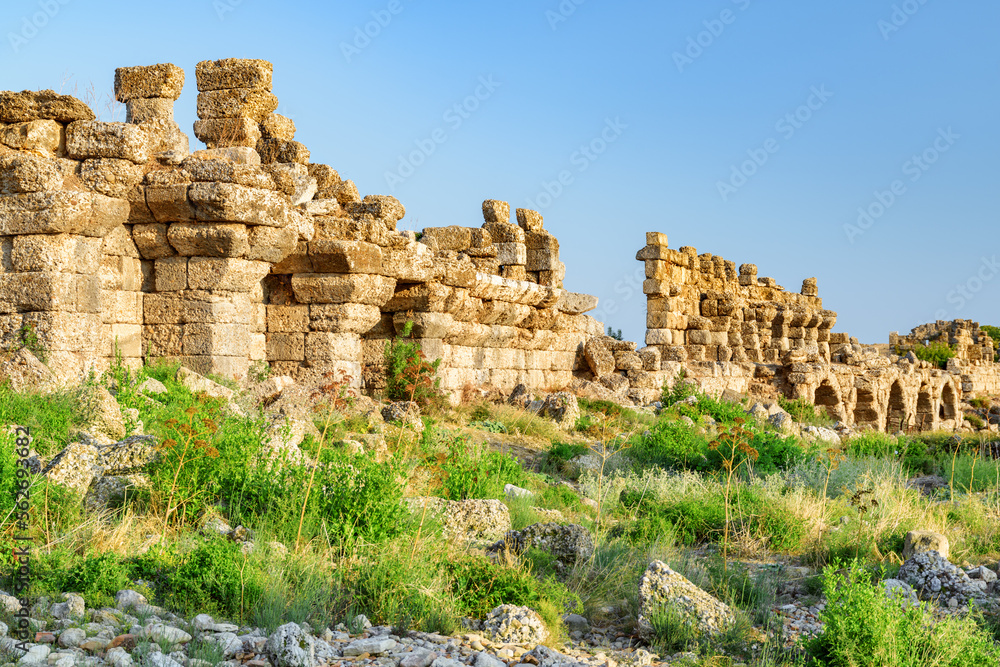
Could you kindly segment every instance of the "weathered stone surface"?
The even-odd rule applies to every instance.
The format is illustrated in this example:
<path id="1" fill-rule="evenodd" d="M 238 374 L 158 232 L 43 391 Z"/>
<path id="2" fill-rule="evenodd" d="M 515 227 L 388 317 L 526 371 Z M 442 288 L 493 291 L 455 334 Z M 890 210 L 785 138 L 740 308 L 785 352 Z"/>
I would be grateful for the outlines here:
<path id="1" fill-rule="evenodd" d="M 272 87 L 273 65 L 268 61 L 256 59 L 248 59 L 228 58 L 214 61 L 201 61 L 196 66 L 196 79 L 199 92 L 211 91 L 237 88 L 270 91 Z"/>
<path id="2" fill-rule="evenodd" d="M 301 303 L 314 304 L 328 303 L 330 304 L 351 302 L 379 306 L 383 305 L 392 297 L 395 284 L 395 279 L 373 274 L 300 274 L 292 276 L 292 286 L 296 297 Z"/>
<path id="3" fill-rule="evenodd" d="M 149 99 L 134 99 L 126 103 L 126 122 L 134 124 L 163 121 L 168 122 L 174 122 L 174 101 L 167 98 L 151 98 Z"/>
<path id="4" fill-rule="evenodd" d="M 143 259 L 152 260 L 172 256 L 177 254 L 167 237 L 167 225 L 162 223 L 153 223 L 151 224 L 135 224 L 132 229 L 132 237 L 139 252 Z"/>
<path id="5" fill-rule="evenodd" d="M 51 120 L 35 120 L 0 127 L 0 143 L 16 150 L 36 152 L 53 158 L 55 154 L 64 143 L 64 128 L 58 123 Z"/>
<path id="6" fill-rule="evenodd" d="M 284 227 L 288 222 L 288 205 L 285 199 L 272 191 L 252 188 L 230 183 L 194 183 L 188 188 L 187 195 L 194 208 L 197 220 L 227 222 L 240 222 L 251 225 L 261 225 L 275 227 Z"/>
<path id="7" fill-rule="evenodd" d="M 249 247 L 246 254 L 247 259 L 276 263 L 280 262 L 290 255 L 296 248 L 299 237 L 299 231 L 290 225 L 287 227 L 281 228 L 261 226 L 251 226 L 248 230 Z"/>
<path id="8" fill-rule="evenodd" d="M 270 272 L 270 263 L 230 258 L 223 259 L 202 257 L 191 257 L 187 266 L 189 288 L 197 290 L 220 290 L 238 292 L 249 292 L 259 285 L 262 278 Z"/>
<path id="9" fill-rule="evenodd" d="M 141 98 L 165 98 L 171 100 L 178 100 L 183 90 L 185 76 L 183 69 L 171 64 L 156 64 L 158 65 L 117 68 L 115 75 L 115 91 L 116 99 L 120 102 L 127 102 Z"/>
<path id="10" fill-rule="evenodd" d="M 0 293 L 5 301 L 19 311 L 38 311 L 80 313 L 97 313 L 100 309 L 100 284 L 96 276 L 46 271 L 34 271 L 30 272 L 0 274 Z"/>
<path id="11" fill-rule="evenodd" d="M 283 141 L 290 141 L 294 140 L 296 129 L 294 121 L 289 118 L 279 114 L 270 114 L 260 125 L 261 130 L 266 136 Z"/>
<path id="12" fill-rule="evenodd" d="M 602 378 L 613 373 L 615 369 L 615 365 L 614 358 L 603 343 L 598 338 L 592 338 L 584 345 L 584 357 L 593 374 L 598 378 Z"/>
<path id="13" fill-rule="evenodd" d="M 510 531 L 499 541 L 487 548 L 487 553 L 501 558 L 507 554 L 518 556 L 534 547 L 555 557 L 554 565 L 558 571 L 563 571 L 593 555 L 594 547 L 593 537 L 580 525 L 562 525 L 555 523 L 538 523 L 517 531 Z"/>
<path id="14" fill-rule="evenodd" d="M 108 158 L 90 159 L 83 162 L 80 169 L 80 178 L 89 188 L 104 195 L 120 199 L 128 199 L 131 192 L 143 179 L 144 175 L 142 167 L 129 160 Z"/>
<path id="15" fill-rule="evenodd" d="M 482 207 L 484 219 L 487 223 L 510 223 L 510 207 L 508 203 L 496 200 L 487 200 L 483 202 Z"/>
<path id="16" fill-rule="evenodd" d="M 689 625 L 693 627 L 697 636 L 712 636 L 721 633 L 734 622 L 735 618 L 730 608 L 695 585 L 661 561 L 653 561 L 641 579 L 639 586 L 639 605 L 638 628 L 641 635 L 648 638 L 653 636 L 653 627 L 650 619 L 669 608 L 682 616 Z"/>
<path id="17" fill-rule="evenodd" d="M 86 104 L 71 96 L 58 94 L 51 90 L 25 91 L 18 93 L 10 91 L 0 92 L 0 123 L 20 123 L 38 120 L 51 120 L 63 123 L 92 120 L 96 117 L 94 113 Z"/>
<path id="18" fill-rule="evenodd" d="M 950 545 L 947 537 L 934 531 L 922 530 L 908 531 L 904 537 L 904 543 L 902 555 L 904 560 L 907 560 L 919 553 L 930 551 L 934 551 L 938 553 L 945 559 L 949 558 Z"/>
<path id="19" fill-rule="evenodd" d="M 12 268 L 14 272 L 27 272 L 44 271 L 87 274 L 92 275 L 97 273 L 101 261 L 102 241 L 98 239 L 68 234 L 46 234 L 44 235 L 23 235 L 14 237 L 11 252 Z"/>
<path id="20" fill-rule="evenodd" d="M 308 165 L 311 153 L 308 148 L 300 142 L 294 141 L 287 141 L 271 138 L 263 138 L 257 143 L 256 150 L 261 156 L 262 163 L 295 163 L 303 165 Z"/>
<path id="21" fill-rule="evenodd" d="M 359 273 L 382 274 L 382 249 L 376 245 L 359 241 L 318 240 L 309 244 L 309 251 L 316 273 Z"/>
<path id="22" fill-rule="evenodd" d="M 66 134 L 66 147 L 68 155 L 73 159 L 106 158 L 124 159 L 139 164 L 145 164 L 150 159 L 150 134 L 144 126 L 124 123 L 107 123 L 95 121 L 78 121 L 68 124 Z"/>
<path id="23" fill-rule="evenodd" d="M 508 604 L 499 606 L 491 611 L 484 621 L 484 631 L 487 637 L 496 642 L 503 643 L 528 644 L 540 644 L 547 640 L 549 633 L 539 614 L 530 608 Z"/>
<path id="24" fill-rule="evenodd" d="M 234 88 L 208 91 L 199 93 L 197 103 L 197 112 L 200 119 L 248 117 L 259 123 L 264 121 L 277 108 L 279 103 L 278 98 L 269 92 L 261 90 L 242 88 Z"/>
<path id="25" fill-rule="evenodd" d="M 339 304 L 315 304 L 308 306 L 308 310 L 305 314 L 305 323 L 292 330 L 301 331 L 311 328 L 312 331 L 329 332 L 340 332 L 356 334 L 363 334 L 375 327 L 381 320 L 381 312 L 378 306 L 358 303 L 341 303 Z M 269 306 L 269 328 L 270 326 L 270 312 L 271 306 Z M 279 307 L 283 308 L 299 308 L 297 307 Z"/>
<path id="26" fill-rule="evenodd" d="M 516 218 L 519 226 L 526 232 L 532 232 L 541 231 L 543 227 L 543 218 L 541 214 L 533 210 L 519 208 L 516 211 Z"/>
<path id="27" fill-rule="evenodd" d="M 59 190 L 63 184 L 63 174 L 54 161 L 28 154 L 11 152 L 0 154 L 0 195 L 41 192 Z"/>
<path id="28" fill-rule="evenodd" d="M 243 116 L 231 118 L 203 119 L 194 122 L 194 131 L 196 138 L 206 144 L 210 149 L 221 147 L 256 147 L 261 138 L 260 126 L 254 119 Z"/>
<path id="29" fill-rule="evenodd" d="M 588 312 L 596 308 L 598 303 L 598 297 L 580 293 L 567 292 L 563 291 L 556 306 L 561 311 L 572 315 L 576 315 Z"/>
<path id="30" fill-rule="evenodd" d="M 176 223 L 170 225 L 167 234 L 168 241 L 181 256 L 228 257 L 237 258 L 245 255 L 249 248 L 247 229 L 245 225 L 230 223 Z"/>

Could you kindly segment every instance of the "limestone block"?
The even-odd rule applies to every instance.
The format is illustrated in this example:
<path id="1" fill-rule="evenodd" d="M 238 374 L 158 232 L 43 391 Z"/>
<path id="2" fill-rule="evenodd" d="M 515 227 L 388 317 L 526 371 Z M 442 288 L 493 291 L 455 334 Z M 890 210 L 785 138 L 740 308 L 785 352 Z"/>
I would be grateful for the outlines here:
<path id="1" fill-rule="evenodd" d="M 78 121 L 67 125 L 66 142 L 67 153 L 71 159 L 106 158 L 124 159 L 139 164 L 145 164 L 150 159 L 150 134 L 144 126 L 121 123 L 107 123 L 95 121 Z"/>
<path id="2" fill-rule="evenodd" d="M 143 298 L 144 322 L 148 324 L 224 323 L 249 325 L 255 314 L 255 307 L 247 293 L 230 293 L 214 294 L 209 292 L 193 290 L 160 293 L 145 294 Z"/>
<path id="3" fill-rule="evenodd" d="M 167 98 L 151 98 L 149 99 L 136 99 L 126 102 L 126 123 L 139 124 L 156 121 L 174 122 L 174 101 Z"/>
<path id="4" fill-rule="evenodd" d="M 107 255 L 102 255 L 99 271 L 101 289 L 113 290 L 139 291 L 142 287 L 143 280 L 140 260 L 135 258 Z"/>
<path id="5" fill-rule="evenodd" d="M 25 235 L 13 237 L 10 259 L 12 272 L 22 272 L 45 271 L 95 275 L 99 270 L 102 251 L 102 240 L 72 234 L 48 234 L 44 235 Z"/>
<path id="6" fill-rule="evenodd" d="M 613 356 L 598 338 L 591 338 L 585 345 L 583 349 L 584 357 L 594 375 L 599 378 L 606 376 L 613 373 L 615 369 L 615 362 Z"/>
<path id="7" fill-rule="evenodd" d="M 337 360 L 344 361 L 361 361 L 362 350 L 359 336 L 355 334 L 343 333 L 314 332 L 306 334 L 305 347 L 305 358 L 308 363 L 315 364 Z"/>
<path id="8" fill-rule="evenodd" d="M 510 223 L 510 205 L 506 202 L 495 200 L 487 200 L 483 202 L 482 208 L 484 219 L 487 223 Z"/>
<path id="9" fill-rule="evenodd" d="M 526 271 L 550 271 L 554 269 L 559 262 L 559 258 L 558 251 L 547 250 L 543 249 L 528 249 L 526 255 Z"/>
<path id="10" fill-rule="evenodd" d="M 235 162 L 230 157 L 214 156 L 220 149 L 214 149 L 210 151 L 200 151 L 184 160 L 181 164 L 182 171 L 190 176 L 190 180 L 200 182 L 218 182 L 236 184 L 252 188 L 257 188 L 265 190 L 276 190 L 276 185 L 274 180 L 268 172 L 258 164 Z M 230 151 L 235 149 L 224 149 Z"/>
<path id="11" fill-rule="evenodd" d="M 122 199 L 127 199 L 130 193 L 144 178 L 143 167 L 128 160 L 107 158 L 85 160 L 80 167 L 80 179 L 91 189 L 107 196 Z"/>
<path id="12" fill-rule="evenodd" d="M 479 314 L 479 321 L 485 324 L 507 326 L 517 326 L 529 317 L 532 313 L 532 308 L 527 305 L 495 300 L 483 301 L 482 309 Z"/>
<path id="13" fill-rule="evenodd" d="M 430 281 L 434 274 L 434 255 L 427 245 L 416 242 L 409 242 L 401 247 L 385 249 L 382 260 L 382 273 L 388 276 L 396 278 L 398 282 L 409 283 Z"/>
<path id="14" fill-rule="evenodd" d="M 369 216 L 373 218 L 387 221 L 394 230 L 395 224 L 405 216 L 405 209 L 396 197 L 384 195 L 366 195 L 362 201 L 348 208 L 352 215 L 359 217 L 364 216 Z"/>
<path id="15" fill-rule="evenodd" d="M 177 162 L 190 152 L 190 141 L 186 133 L 182 131 L 177 123 L 168 119 L 151 119 L 144 122 L 139 126 L 146 130 L 150 139 L 149 150 L 152 156 L 165 162 L 170 161 Z"/>
<path id="16" fill-rule="evenodd" d="M 498 262 L 502 265 L 524 265 L 527 260 L 527 251 L 526 246 L 522 243 L 498 243 L 496 244 Z"/>
<path id="17" fill-rule="evenodd" d="M 279 114 L 270 114 L 261 124 L 261 130 L 268 137 L 284 141 L 293 141 L 296 131 L 295 122 L 291 119 Z"/>
<path id="18" fill-rule="evenodd" d="M 383 310 L 387 312 L 414 311 L 433 312 L 444 312 L 449 299 L 455 289 L 438 283 L 420 283 L 411 285 L 401 285 L 394 293 L 391 299 L 384 304 Z"/>
<path id="19" fill-rule="evenodd" d="M 297 300 L 301 303 L 311 304 L 318 303 L 346 303 L 351 302 L 379 306 L 383 305 L 392 297 L 395 286 L 395 279 L 373 274 L 301 274 L 292 276 L 292 286 Z"/>
<path id="20" fill-rule="evenodd" d="M 230 183 L 193 183 L 188 190 L 188 196 L 195 210 L 196 218 L 202 221 L 240 222 L 247 224 L 280 227 L 286 226 L 288 218 L 288 203 L 284 198 L 272 191 L 247 187 Z"/>
<path id="21" fill-rule="evenodd" d="M 51 352 L 62 351 L 78 352 L 95 351 L 100 341 L 102 324 L 99 315 L 95 313 L 73 312 L 28 312 L 23 315 L 24 324 L 33 326 L 42 345 Z"/>
<path id="22" fill-rule="evenodd" d="M 495 256 L 490 257 L 470 257 L 470 258 L 477 270 L 478 275 L 479 274 L 499 275 L 501 267 Z"/>
<path id="23" fill-rule="evenodd" d="M 247 259 L 264 261 L 274 263 L 280 262 L 290 255 L 296 248 L 299 235 L 296 229 L 290 227 L 280 228 L 260 226 L 253 226 L 248 229 L 249 248 L 246 254 Z"/>
<path id="24" fill-rule="evenodd" d="M 265 137 L 260 140 L 256 146 L 256 150 L 260 154 L 262 163 L 295 163 L 303 165 L 308 165 L 311 153 L 308 148 L 300 142 L 294 141 L 286 141 Z"/>
<path id="25" fill-rule="evenodd" d="M 269 273 L 270 263 L 231 258 L 191 257 L 188 266 L 188 283 L 191 289 L 204 290 L 220 290 L 236 292 L 250 292 L 259 286 L 260 281 Z"/>
<path id="26" fill-rule="evenodd" d="M 96 114 L 84 103 L 70 95 L 60 95 L 51 90 L 42 91 L 24 91 L 20 92 L 6 91 L 0 92 L 0 123 L 21 123 L 39 120 L 50 120 L 65 123 L 93 120 Z"/>
<path id="27" fill-rule="evenodd" d="M 511 280 L 523 281 L 527 280 L 527 274 L 524 265 L 517 264 L 511 265 L 501 266 L 499 274 L 503 278 Z"/>
<path id="28" fill-rule="evenodd" d="M 275 275 L 287 274 L 310 273 L 315 273 L 311 258 L 308 254 L 308 243 L 304 241 L 299 241 L 289 255 L 277 263 L 272 266 L 271 273 Z M 269 228 L 255 227 L 254 229 L 271 229 Z"/>
<path id="29" fill-rule="evenodd" d="M 310 177 L 308 169 L 305 165 L 292 162 L 277 162 L 272 164 L 265 164 L 263 168 L 269 172 L 273 179 L 277 188 L 290 198 L 293 206 L 298 206 L 311 202 L 318 191 L 318 184 L 314 178 Z"/>
<path id="30" fill-rule="evenodd" d="M 526 240 L 525 232 L 519 226 L 505 222 L 487 222 L 481 227 L 489 233 L 493 242 L 497 244 L 504 243 L 517 243 L 524 244 Z"/>
<path id="31" fill-rule="evenodd" d="M 152 260 L 176 255 L 176 252 L 168 240 L 167 231 L 167 225 L 162 223 L 153 223 L 151 224 L 137 224 L 132 227 L 132 238 L 139 253 L 143 259 Z"/>
<path id="32" fill-rule="evenodd" d="M 616 370 L 633 371 L 638 371 L 643 370 L 643 362 L 638 353 L 624 350 L 614 352 L 615 365 Z"/>
<path id="33" fill-rule="evenodd" d="M 194 221 L 196 217 L 195 210 L 188 197 L 190 184 L 181 184 L 165 186 L 145 186 L 146 202 L 156 222 L 181 222 Z"/>
<path id="34" fill-rule="evenodd" d="M 341 183 L 341 178 L 338 172 L 328 165 L 322 164 L 310 164 L 308 168 L 309 172 L 309 176 L 317 180 L 318 191 L 316 199 L 336 199 L 330 192 Z"/>
<path id="35" fill-rule="evenodd" d="M 173 357 L 180 356 L 183 352 L 183 325 L 166 325 L 160 324 L 152 325 L 146 324 L 143 328 L 142 336 L 143 356 L 158 357 Z"/>
<path id="36" fill-rule="evenodd" d="M 643 293 L 647 295 L 658 296 L 666 296 L 670 294 L 670 283 L 666 281 L 654 279 L 646 279 L 643 284 Z"/>
<path id="37" fill-rule="evenodd" d="M 101 292 L 102 305 L 101 311 L 103 323 L 144 324 L 143 306 L 144 294 L 137 291 L 128 291 L 112 290 Z"/>
<path id="38" fill-rule="evenodd" d="M 238 88 L 266 91 L 272 90 L 273 65 L 266 60 L 229 58 L 213 61 L 201 61 L 196 66 L 196 75 L 197 85 L 199 92 Z"/>
<path id="39" fill-rule="evenodd" d="M 580 293 L 567 292 L 563 291 L 556 306 L 560 311 L 572 315 L 576 315 L 588 312 L 596 308 L 598 303 L 598 297 Z"/>
<path id="40" fill-rule="evenodd" d="M 342 206 L 354 203 L 360 202 L 361 198 L 356 186 L 353 181 L 348 179 L 340 182 L 336 185 L 331 187 L 329 191 L 325 191 L 324 196 L 336 199 Z"/>
<path id="41" fill-rule="evenodd" d="M 357 303 L 343 303 L 341 304 L 314 304 L 309 306 L 308 325 L 305 330 L 310 329 L 314 331 L 322 332 L 364 334 L 369 332 L 380 323 L 382 314 L 378 306 L 368 305 Z"/>
<path id="42" fill-rule="evenodd" d="M 40 153 L 48 157 L 53 157 L 65 143 L 65 129 L 57 122 L 50 120 L 36 120 L 28 122 L 18 123 L 0 127 L 0 142 L 12 149 Z"/>
<path id="43" fill-rule="evenodd" d="M 229 118 L 217 118 L 197 120 L 194 124 L 194 132 L 197 139 L 205 144 L 210 149 L 232 147 L 243 147 L 256 148 L 261 139 L 261 131 L 260 126 L 254 119 L 243 116 Z"/>
<path id="44" fill-rule="evenodd" d="M 183 354 L 193 356 L 238 356 L 246 354 L 249 334 L 248 327 L 244 324 L 198 323 L 189 323 L 184 325 Z"/>
<path id="45" fill-rule="evenodd" d="M 100 311 L 100 285 L 97 276 L 45 271 L 33 271 L 31 272 L 16 272 L 0 274 L 0 303 L 5 304 L 17 311 L 58 311 L 76 313 L 96 313 Z"/>
<path id="46" fill-rule="evenodd" d="M 170 100 L 177 100 L 182 92 L 185 78 L 183 69 L 171 64 L 159 64 L 150 66 L 130 67 L 117 68 L 115 75 L 115 91 L 116 99 L 120 102 L 127 102 L 141 98 L 164 98 Z"/>
<path id="47" fill-rule="evenodd" d="M 142 324 L 113 323 L 106 327 L 107 335 L 106 339 L 107 343 L 101 353 L 105 356 L 113 358 L 117 352 L 126 358 L 137 358 L 142 356 Z"/>
<path id="48" fill-rule="evenodd" d="M 270 361 L 303 361 L 305 357 L 305 333 L 268 333 L 266 337 L 266 358 Z"/>
<path id="49" fill-rule="evenodd" d="M 476 267 L 468 256 L 452 251 L 445 251 L 434 256 L 434 278 L 446 285 L 467 288 L 475 284 L 476 280 Z"/>
<path id="50" fill-rule="evenodd" d="M 246 225 L 231 223 L 176 223 L 169 225 L 167 232 L 168 241 L 178 254 L 184 256 L 227 257 L 236 258 L 244 256 L 249 248 L 248 234 Z"/>
<path id="51" fill-rule="evenodd" d="M 412 313 L 399 312 L 394 314 L 393 323 L 397 334 L 401 335 L 408 321 L 413 323 L 411 334 L 412 338 L 429 339 L 442 339 L 447 336 L 454 323 L 452 316 L 446 313 L 428 313 L 424 312 Z"/>
<path id="52" fill-rule="evenodd" d="M 206 119 L 248 117 L 259 123 L 264 121 L 279 106 L 278 98 L 268 91 L 245 88 L 231 88 L 199 92 L 197 103 L 198 118 Z"/>
<path id="53" fill-rule="evenodd" d="M 643 365 L 643 370 L 650 372 L 656 372 L 660 370 L 661 358 L 661 348 L 653 346 L 647 346 L 637 351 Z"/>
<path id="54" fill-rule="evenodd" d="M 636 261 L 648 261 L 653 260 L 666 261 L 672 258 L 672 251 L 665 247 L 657 245 L 647 245 L 636 253 Z"/>
<path id="55" fill-rule="evenodd" d="M 346 273 L 383 274 L 383 251 L 379 246 L 361 241 L 333 240 L 318 240 L 309 244 L 309 253 L 316 273 Z"/>
<path id="56" fill-rule="evenodd" d="M 188 288 L 188 257 L 169 257 L 155 259 L 155 288 L 157 292 L 184 290 Z"/>
<path id="57" fill-rule="evenodd" d="M 55 161 L 25 153 L 14 152 L 0 153 L 0 194 L 7 195 L 26 193 L 38 193 L 59 190 L 63 185 L 63 174 L 56 165 Z"/>
<path id="58" fill-rule="evenodd" d="M 543 217 L 539 212 L 532 210 L 520 208 L 516 210 L 516 218 L 519 226 L 526 232 L 534 232 L 541 231 L 543 227 Z"/>

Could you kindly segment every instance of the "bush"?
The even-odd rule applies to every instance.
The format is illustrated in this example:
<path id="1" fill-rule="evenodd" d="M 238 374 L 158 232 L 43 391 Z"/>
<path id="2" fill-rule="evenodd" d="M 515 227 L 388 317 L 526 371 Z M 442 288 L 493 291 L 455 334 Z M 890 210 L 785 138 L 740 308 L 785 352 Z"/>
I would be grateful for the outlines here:
<path id="1" fill-rule="evenodd" d="M 986 426 L 982 418 L 976 415 L 970 414 L 965 414 L 964 418 L 970 425 L 978 430 L 982 429 Z"/>
<path id="2" fill-rule="evenodd" d="M 869 573 L 855 560 L 843 575 L 838 572 L 839 566 L 828 566 L 824 571 L 824 587 L 827 603 L 819 618 L 825 625 L 825 632 L 809 642 L 808 649 L 813 667 L 848 667 L 867 665 L 882 667 L 923 667 L 927 665 L 939 665 L 943 667 L 975 667 L 998 664 L 1000 652 L 989 634 L 980 627 L 973 616 L 950 615 L 940 622 L 935 621 L 929 606 L 910 607 L 887 597 L 881 584 L 871 584 Z"/>
<path id="3" fill-rule="evenodd" d="M 686 371 L 681 370 L 674 378 L 672 383 L 666 381 L 662 387 L 661 396 L 661 401 L 664 407 L 668 408 L 676 403 L 693 396 L 697 396 L 700 392 L 696 384 L 692 381 L 686 381 Z"/>
<path id="4" fill-rule="evenodd" d="M 897 437 L 879 432 L 866 432 L 849 439 L 845 445 L 845 449 L 848 454 L 856 458 L 872 457 L 886 459 L 899 459 L 908 472 L 916 474 L 928 474 L 933 471 L 935 464 L 926 440 L 922 438 L 913 438 L 905 436 Z"/>
<path id="5" fill-rule="evenodd" d="M 415 402 L 424 407 L 441 405 L 443 398 L 440 388 L 440 378 L 435 377 L 441 359 L 428 362 L 418 342 L 405 340 L 411 336 L 413 325 L 412 321 L 406 323 L 400 337 L 386 343 L 384 355 L 386 368 L 386 397 L 395 401 L 403 400 Z"/>
<path id="6" fill-rule="evenodd" d="M 487 446 L 470 444 L 466 438 L 457 437 L 449 445 L 450 454 L 441 467 L 447 475 L 444 481 L 444 486 L 450 499 L 454 500 L 477 499 L 499 499 L 503 497 L 503 489 L 506 484 L 523 485 L 525 481 L 525 474 L 517 460 L 510 455 L 488 449 Z"/>
<path id="7" fill-rule="evenodd" d="M 932 364 L 942 369 L 946 369 L 948 360 L 956 356 L 955 350 L 946 343 L 938 341 L 932 341 L 927 345 L 918 344 L 913 347 L 913 351 L 916 357 L 921 360 Z"/>
<path id="8" fill-rule="evenodd" d="M 589 450 L 586 446 L 577 444 L 555 443 L 549 449 L 546 453 L 541 465 L 541 471 L 548 473 L 558 473 L 562 471 L 564 465 L 569 461 L 578 456 L 586 454 Z"/>
<path id="9" fill-rule="evenodd" d="M 660 419 L 648 433 L 635 439 L 633 445 L 626 451 L 627 455 L 641 465 L 651 465 L 679 469 L 704 470 L 707 466 L 708 440 L 704 437 L 697 434 L 695 430 L 678 421 Z"/>
<path id="10" fill-rule="evenodd" d="M 409 527 L 402 501 L 405 478 L 400 464 L 394 458 L 382 463 L 363 453 L 354 455 L 335 450 L 325 450 L 322 456 L 322 465 L 315 479 L 316 488 L 309 498 L 310 504 L 315 503 L 330 532 L 351 541 L 359 539 L 374 543 L 383 541 L 407 531 Z"/>
<path id="11" fill-rule="evenodd" d="M 795 422 L 802 424 L 831 427 L 836 421 L 824 410 L 818 408 L 807 400 L 803 398 L 792 400 L 783 397 L 779 397 L 779 406 L 791 415 Z"/>
<path id="12" fill-rule="evenodd" d="M 95 554 L 80 556 L 64 550 L 57 550 L 50 553 L 40 555 L 32 564 L 32 594 L 56 594 L 64 592 L 75 592 L 81 594 L 90 606 L 97 608 L 104 606 L 114 606 L 114 596 L 118 590 L 134 587 L 130 578 L 131 566 L 126 560 L 113 553 Z"/>

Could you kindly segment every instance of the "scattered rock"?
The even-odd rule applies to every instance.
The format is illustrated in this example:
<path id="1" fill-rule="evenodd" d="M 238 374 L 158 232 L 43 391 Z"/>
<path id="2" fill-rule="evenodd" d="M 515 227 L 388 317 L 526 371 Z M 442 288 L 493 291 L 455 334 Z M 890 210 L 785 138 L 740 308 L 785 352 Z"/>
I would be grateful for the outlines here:
<path id="1" fill-rule="evenodd" d="M 577 422 L 581 415 L 576 396 L 568 392 L 558 392 L 548 395 L 545 399 L 541 408 L 541 414 L 555 421 L 563 430 L 574 430 Z"/>
<path id="2" fill-rule="evenodd" d="M 507 604 L 499 606 L 490 612 L 484 621 L 484 629 L 488 637 L 492 640 L 498 642 L 523 644 L 528 643 L 536 644 L 544 642 L 548 637 L 548 632 L 540 616 L 530 608 Z"/>
<path id="3" fill-rule="evenodd" d="M 699 636 L 709 636 L 718 634 L 734 622 L 735 618 L 730 608 L 695 585 L 661 561 L 653 561 L 641 579 L 639 586 L 639 603 L 638 630 L 643 637 L 650 638 L 653 634 L 651 618 L 669 609 L 681 615 L 696 631 Z"/>
<path id="4" fill-rule="evenodd" d="M 904 543 L 902 555 L 904 560 L 908 560 L 918 553 L 929 551 L 936 551 L 943 559 L 947 560 L 949 556 L 950 546 L 947 537 L 936 532 L 924 530 L 909 531 L 904 537 Z"/>
<path id="5" fill-rule="evenodd" d="M 287 623 L 277 628 L 275 632 L 267 639 L 265 646 L 266 653 L 275 667 L 313 667 L 315 654 L 315 640 L 309 635 L 296 623 Z"/>
<path id="6" fill-rule="evenodd" d="M 579 525 L 562 525 L 554 523 L 538 523 L 519 531 L 510 531 L 500 540 L 487 548 L 487 553 L 500 558 L 507 554 L 521 555 L 530 548 L 539 549 L 554 556 L 556 569 L 562 571 L 591 556 L 594 551 L 594 542 L 587 530 Z"/>

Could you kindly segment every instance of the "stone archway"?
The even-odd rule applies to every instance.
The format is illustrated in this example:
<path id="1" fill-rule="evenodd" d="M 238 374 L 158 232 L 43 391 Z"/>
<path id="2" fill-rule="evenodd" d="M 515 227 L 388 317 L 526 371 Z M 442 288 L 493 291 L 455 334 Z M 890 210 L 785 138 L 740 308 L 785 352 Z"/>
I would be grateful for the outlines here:
<path id="1" fill-rule="evenodd" d="M 939 412 L 939 416 L 941 420 L 952 420 L 956 418 L 958 412 L 957 403 L 958 403 L 957 396 L 950 382 L 946 383 L 942 390 Z"/>
<path id="2" fill-rule="evenodd" d="M 857 391 L 857 398 L 854 411 L 854 421 L 856 427 L 867 427 L 875 430 L 879 430 L 880 424 L 878 408 L 875 394 L 871 389 L 865 388 L 859 388 Z"/>
<path id="3" fill-rule="evenodd" d="M 934 420 L 934 409 L 932 396 L 930 387 L 926 384 L 922 384 L 920 388 L 918 395 L 916 417 L 916 426 L 921 430 L 926 430 L 933 428 Z"/>
<path id="4" fill-rule="evenodd" d="M 892 433 L 898 430 L 905 430 L 910 423 L 910 416 L 907 411 L 903 389 L 898 379 L 892 385 L 890 389 L 887 413 L 886 431 Z"/>
<path id="5" fill-rule="evenodd" d="M 839 421 L 843 421 L 843 410 L 840 397 L 837 391 L 829 380 L 824 380 L 816 390 L 814 404 L 818 407 L 824 409 L 829 416 L 834 419 Z"/>

